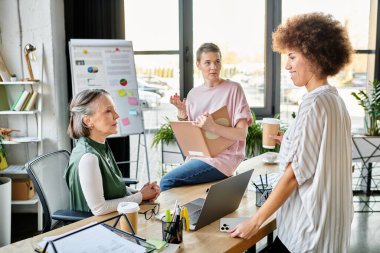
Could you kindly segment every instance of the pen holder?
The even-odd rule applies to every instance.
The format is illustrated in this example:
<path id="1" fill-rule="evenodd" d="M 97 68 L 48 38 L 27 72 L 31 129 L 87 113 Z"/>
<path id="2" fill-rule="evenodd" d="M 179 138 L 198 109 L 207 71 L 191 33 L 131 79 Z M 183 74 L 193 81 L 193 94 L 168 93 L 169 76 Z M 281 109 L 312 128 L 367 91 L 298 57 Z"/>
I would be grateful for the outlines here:
<path id="1" fill-rule="evenodd" d="M 183 239 L 183 222 L 182 220 L 167 222 L 166 219 L 165 215 L 162 219 L 162 229 L 163 241 L 165 241 L 169 243 L 178 244 L 182 243 Z"/>
<path id="2" fill-rule="evenodd" d="M 261 207 L 265 202 L 269 196 L 272 191 L 272 187 L 271 187 L 267 185 L 258 185 L 258 187 L 260 190 L 257 189 L 256 192 L 256 206 Z"/>

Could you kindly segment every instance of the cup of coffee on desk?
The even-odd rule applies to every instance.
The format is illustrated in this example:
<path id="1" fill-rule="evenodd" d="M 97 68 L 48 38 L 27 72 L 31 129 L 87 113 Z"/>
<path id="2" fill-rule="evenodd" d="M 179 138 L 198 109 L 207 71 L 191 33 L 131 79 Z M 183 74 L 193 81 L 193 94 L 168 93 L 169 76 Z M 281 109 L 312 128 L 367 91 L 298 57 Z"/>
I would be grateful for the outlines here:
<path id="1" fill-rule="evenodd" d="M 280 128 L 280 121 L 279 119 L 271 118 L 264 118 L 262 122 L 262 129 L 263 127 L 262 138 L 263 148 L 270 149 L 274 149 L 276 144 L 275 140 L 269 136 L 274 135 L 275 137 L 278 133 Z"/>
<path id="2" fill-rule="evenodd" d="M 140 208 L 138 204 L 134 202 L 122 202 L 118 204 L 118 206 L 117 210 L 119 214 L 125 214 L 127 217 L 135 233 L 137 233 L 138 227 L 138 212 Z M 132 231 L 127 221 L 124 216 L 121 216 L 119 221 L 120 227 L 120 229 L 127 232 L 132 233 Z"/>

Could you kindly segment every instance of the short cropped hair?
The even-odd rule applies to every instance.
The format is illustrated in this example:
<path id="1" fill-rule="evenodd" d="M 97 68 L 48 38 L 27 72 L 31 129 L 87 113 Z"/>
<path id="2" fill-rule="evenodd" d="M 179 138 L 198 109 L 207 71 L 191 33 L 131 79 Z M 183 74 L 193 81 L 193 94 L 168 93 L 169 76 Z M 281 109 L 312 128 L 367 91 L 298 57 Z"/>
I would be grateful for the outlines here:
<path id="1" fill-rule="evenodd" d="M 196 58 L 197 62 L 199 62 L 201 58 L 202 53 L 206 53 L 211 52 L 219 53 L 220 57 L 222 57 L 222 55 L 220 49 L 216 44 L 212 43 L 203 43 L 198 49 L 196 53 Z"/>
<path id="2" fill-rule="evenodd" d="M 332 15 L 320 13 L 310 13 L 295 16 L 288 18 L 285 23 L 279 25 L 276 31 L 272 34 L 273 50 L 278 52 L 283 53 L 287 50 L 295 50 L 300 52 L 304 57 L 308 59 L 313 66 L 316 74 L 320 76 L 332 76 L 336 74 L 346 65 L 351 62 L 353 50 L 346 28 L 338 21 L 334 19 Z"/>
<path id="3" fill-rule="evenodd" d="M 100 97 L 106 95 L 110 95 L 108 92 L 102 89 L 87 89 L 82 91 L 75 95 L 71 102 L 69 106 L 70 114 L 70 119 L 68 128 L 67 132 L 71 139 L 78 139 L 81 137 L 87 137 L 90 135 L 90 131 L 89 127 L 83 121 L 83 117 L 87 115 L 92 115 L 95 110 L 94 100 L 95 101 Z"/>

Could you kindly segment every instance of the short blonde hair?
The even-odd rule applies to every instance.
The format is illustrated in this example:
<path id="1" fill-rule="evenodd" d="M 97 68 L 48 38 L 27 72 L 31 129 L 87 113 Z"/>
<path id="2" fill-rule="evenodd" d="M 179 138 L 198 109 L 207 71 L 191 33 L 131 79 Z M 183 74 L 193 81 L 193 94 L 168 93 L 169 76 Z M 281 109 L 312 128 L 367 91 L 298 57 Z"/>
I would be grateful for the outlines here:
<path id="1" fill-rule="evenodd" d="M 220 59 L 222 56 L 220 49 L 216 44 L 212 43 L 203 43 L 198 49 L 196 53 L 196 58 L 197 62 L 199 62 L 201 58 L 202 53 L 206 53 L 211 52 L 219 53 Z"/>

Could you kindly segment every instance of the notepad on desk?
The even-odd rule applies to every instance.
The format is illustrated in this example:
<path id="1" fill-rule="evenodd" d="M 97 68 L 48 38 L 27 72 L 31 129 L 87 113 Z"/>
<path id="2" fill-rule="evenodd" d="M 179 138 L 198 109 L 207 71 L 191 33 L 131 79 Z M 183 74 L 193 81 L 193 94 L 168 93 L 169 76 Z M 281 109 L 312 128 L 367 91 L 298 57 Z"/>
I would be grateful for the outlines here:
<path id="1" fill-rule="evenodd" d="M 171 121 L 170 124 L 179 145 L 183 153 L 187 156 L 210 157 L 214 157 L 216 156 L 235 143 L 236 141 L 228 139 L 211 132 L 202 129 L 194 125 L 192 121 Z M 231 127 L 231 121 L 228 112 L 227 107 L 223 105 L 223 107 L 212 113 L 211 115 L 213 119 L 216 123 L 227 127 Z"/>
<path id="2" fill-rule="evenodd" d="M 105 227 L 101 225 L 97 225 L 92 227 L 89 226 L 96 224 L 94 222 L 87 225 L 64 234 L 57 236 L 47 237 L 37 244 L 40 248 L 39 251 L 41 252 L 49 241 L 55 240 L 54 243 L 58 253 L 73 252 L 89 252 L 93 253 L 116 252 L 125 252 L 142 253 L 146 252 L 145 248 L 122 237 L 116 234 Z M 91 227 L 84 230 L 74 234 L 72 234 L 64 238 L 63 237 L 75 231 L 79 231 L 81 229 L 86 227 Z M 47 252 L 55 252 L 50 243 L 47 248 Z M 62 239 L 56 240 L 61 237 Z"/>

